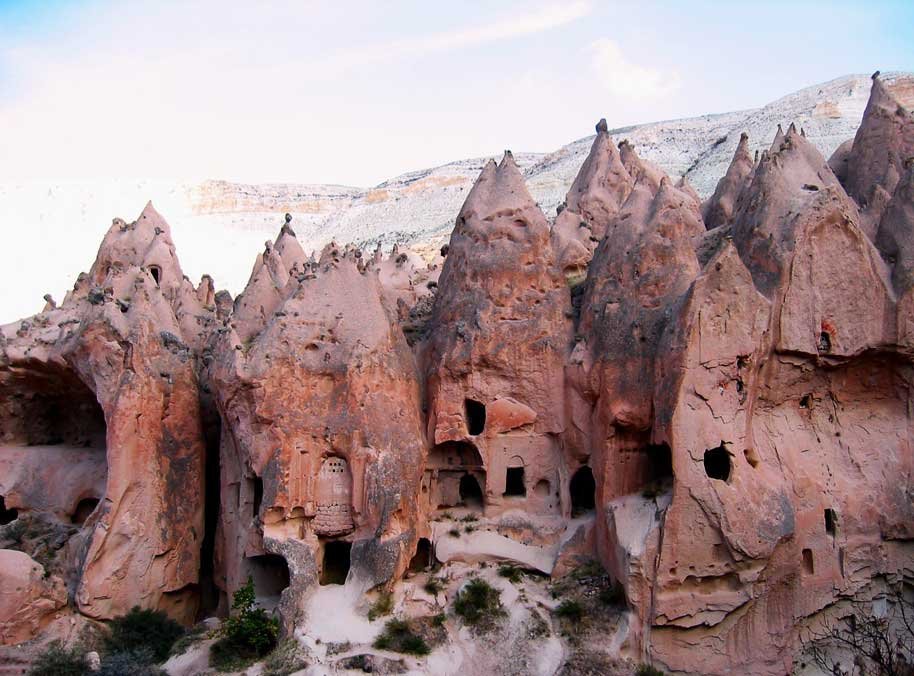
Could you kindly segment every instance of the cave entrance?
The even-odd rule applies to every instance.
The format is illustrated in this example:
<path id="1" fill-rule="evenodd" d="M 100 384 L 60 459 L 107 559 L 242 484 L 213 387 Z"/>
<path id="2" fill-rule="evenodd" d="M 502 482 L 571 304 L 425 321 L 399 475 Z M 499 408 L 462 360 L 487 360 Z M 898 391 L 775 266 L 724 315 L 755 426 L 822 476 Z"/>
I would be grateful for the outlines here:
<path id="1" fill-rule="evenodd" d="M 704 466 L 706 473 L 709 478 L 726 482 L 729 479 L 731 471 L 731 457 L 723 441 L 719 446 L 705 451 L 703 459 Z"/>
<path id="2" fill-rule="evenodd" d="M 82 526 L 94 511 L 99 503 L 99 498 L 89 497 L 79 501 L 71 517 L 71 523 Z"/>
<path id="3" fill-rule="evenodd" d="M 467 472 L 460 478 L 459 489 L 459 494 L 461 502 L 466 506 L 472 508 L 481 508 L 483 504 L 483 493 L 478 480 L 471 474 Z"/>
<path id="4" fill-rule="evenodd" d="M 448 441 L 434 446 L 429 454 L 427 466 L 432 504 L 438 508 L 453 507 L 466 503 L 466 497 L 475 498 L 481 506 L 486 473 L 479 451 L 473 444 L 465 441 Z M 476 485 L 471 484 L 471 479 Z"/>
<path id="5" fill-rule="evenodd" d="M 4 496 L 0 496 L 0 525 L 7 525 L 18 518 L 18 511 L 15 509 L 7 509 Z"/>
<path id="6" fill-rule="evenodd" d="M 201 390 L 200 407 L 205 445 L 204 486 L 204 532 L 201 548 L 199 582 L 200 594 L 199 619 L 217 614 L 224 593 L 217 585 L 215 579 L 215 561 L 216 535 L 221 513 L 221 464 L 220 460 L 222 427 L 222 421 L 211 395 Z M 237 507 L 239 484 L 233 484 L 235 494 L 233 507 Z"/>
<path id="7" fill-rule="evenodd" d="M 104 414 L 93 392 L 69 368 L 44 364 L 40 369 L 33 369 L 9 371 L 2 374 L 2 398 L 6 402 L 0 409 L 0 432 L 3 446 L 56 446 L 104 450 L 106 443 L 106 426 Z"/>
<path id="8" fill-rule="evenodd" d="M 527 493 L 525 481 L 525 470 L 523 461 L 519 456 L 515 456 L 511 460 L 506 470 L 506 475 L 505 490 L 502 496 L 509 497 L 525 497 Z"/>
<path id="9" fill-rule="evenodd" d="M 282 593 L 290 584 L 290 574 L 287 562 L 284 557 L 274 554 L 265 554 L 247 558 L 249 573 L 253 579 L 255 594 L 259 605 L 267 609 L 275 608 L 278 604 Z"/>
<path id="10" fill-rule="evenodd" d="M 417 544 L 416 551 L 409 564 L 409 570 L 412 572 L 421 572 L 430 568 L 434 562 L 432 544 L 428 538 L 420 538 Z"/>
<path id="11" fill-rule="evenodd" d="M 472 399 L 465 399 L 465 409 L 467 428 L 470 435 L 475 436 L 483 433 L 485 427 L 486 417 L 486 408 L 483 403 Z"/>
<path id="12" fill-rule="evenodd" d="M 585 465 L 578 469 L 571 479 L 569 489 L 572 507 L 572 516 L 575 517 L 594 510 L 596 502 L 595 497 L 596 491 L 596 487 L 593 473 L 590 467 Z"/>
<path id="13" fill-rule="evenodd" d="M 326 541 L 323 548 L 323 555 L 319 581 L 319 585 L 341 585 L 345 584 L 350 568 L 351 543 L 339 540 Z"/>
<path id="14" fill-rule="evenodd" d="M 156 265 L 150 265 L 149 268 L 150 273 L 154 280 L 157 286 L 160 285 L 161 280 L 162 276 L 162 271 L 160 267 Z"/>

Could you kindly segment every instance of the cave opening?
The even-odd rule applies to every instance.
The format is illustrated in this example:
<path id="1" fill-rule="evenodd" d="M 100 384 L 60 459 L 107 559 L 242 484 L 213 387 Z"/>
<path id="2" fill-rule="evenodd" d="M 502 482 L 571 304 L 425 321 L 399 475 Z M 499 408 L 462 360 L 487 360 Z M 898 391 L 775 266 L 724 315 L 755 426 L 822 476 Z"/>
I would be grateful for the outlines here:
<path id="1" fill-rule="evenodd" d="M 428 538 L 419 538 L 416 548 L 416 551 L 409 564 L 409 570 L 412 572 L 421 572 L 427 570 L 432 567 L 434 561 L 432 545 Z"/>
<path id="2" fill-rule="evenodd" d="M 824 520 L 826 533 L 834 537 L 836 535 L 837 525 L 837 515 L 834 509 L 830 508 L 826 508 L 824 511 Z"/>
<path id="3" fill-rule="evenodd" d="M 802 557 L 803 569 L 804 573 L 811 575 L 815 573 L 814 567 L 814 563 L 813 554 L 812 550 L 807 548 L 802 550 Z"/>
<path id="4" fill-rule="evenodd" d="M 338 540 L 332 540 L 324 543 L 319 585 L 344 585 L 350 571 L 352 543 L 346 541 Z"/>
<path id="5" fill-rule="evenodd" d="M 666 443 L 659 444 L 648 444 L 645 450 L 648 461 L 648 475 L 649 481 L 657 483 L 663 483 L 673 479 L 674 474 L 673 470 L 672 455 L 670 446 Z"/>
<path id="6" fill-rule="evenodd" d="M 482 507 L 483 503 L 483 493 L 478 480 L 474 475 L 468 472 L 461 475 L 459 486 L 459 494 L 461 502 L 467 507 L 476 508 Z"/>
<path id="7" fill-rule="evenodd" d="M 15 521 L 18 517 L 18 510 L 6 507 L 4 496 L 0 495 L 0 525 L 6 525 Z"/>
<path id="8" fill-rule="evenodd" d="M 76 525 L 82 526 L 95 510 L 99 503 L 99 499 L 94 497 L 88 497 L 80 500 L 75 509 L 71 517 L 71 522 Z"/>
<path id="9" fill-rule="evenodd" d="M 484 403 L 469 398 L 465 400 L 465 409 L 467 428 L 470 435 L 475 436 L 483 433 L 485 427 L 486 417 L 486 409 Z"/>
<path id="10" fill-rule="evenodd" d="M 215 562 L 216 534 L 221 512 L 221 446 L 222 420 L 211 397 L 204 390 L 200 397 L 202 422 L 205 445 L 204 476 L 204 531 L 201 547 L 199 582 L 200 595 L 199 618 L 210 616 L 218 612 L 223 593 L 217 585 L 215 579 Z M 237 496 L 238 484 L 234 484 L 234 490 Z"/>
<path id="11" fill-rule="evenodd" d="M 10 446 L 59 446 L 105 450 L 106 426 L 104 414 L 94 394 L 70 369 L 48 364 L 39 368 L 14 372 L 4 383 L 3 392 L 5 403 L 0 409 L 0 432 L 3 444 Z"/>
<path id="12" fill-rule="evenodd" d="M 156 265 L 149 266 L 149 270 L 157 286 L 160 284 L 161 279 L 162 275 L 162 271 L 160 267 Z"/>
<path id="13" fill-rule="evenodd" d="M 730 455 L 726 448 L 725 442 L 721 442 L 719 446 L 705 451 L 703 461 L 706 473 L 709 478 L 722 481 L 728 481 L 732 468 Z"/>
<path id="14" fill-rule="evenodd" d="M 264 554 L 247 558 L 249 573 L 253 579 L 255 594 L 259 604 L 266 608 L 272 608 L 278 605 L 282 592 L 290 585 L 290 574 L 287 562 L 283 556 L 272 554 Z"/>
<path id="15" fill-rule="evenodd" d="M 596 503 L 596 486 L 594 476 L 591 468 L 585 465 L 578 469 L 573 476 L 569 486 L 572 508 L 572 516 L 575 517 L 594 510 Z"/>
<path id="16" fill-rule="evenodd" d="M 506 471 L 506 486 L 503 495 L 507 497 L 526 497 L 525 474 L 525 469 L 522 467 L 508 467 Z"/>
<path id="17" fill-rule="evenodd" d="M 263 484 L 263 479 L 260 477 L 255 475 L 252 479 L 253 498 L 252 503 L 252 516 L 255 520 L 258 518 L 261 506 L 262 506 L 264 489 Z"/>

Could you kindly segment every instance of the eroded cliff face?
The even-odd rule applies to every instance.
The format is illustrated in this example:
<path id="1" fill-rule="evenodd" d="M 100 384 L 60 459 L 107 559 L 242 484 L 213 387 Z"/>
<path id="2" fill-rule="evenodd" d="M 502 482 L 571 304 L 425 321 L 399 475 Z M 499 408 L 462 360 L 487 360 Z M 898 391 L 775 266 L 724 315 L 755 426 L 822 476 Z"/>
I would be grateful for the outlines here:
<path id="1" fill-rule="evenodd" d="M 167 226 L 149 205 L 134 224 L 115 220 L 93 266 L 61 304 L 2 330 L 0 365 L 0 544 L 9 549 L 0 576 L 16 585 L 18 597 L 0 608 L 0 641 L 20 641 L 39 632 L 67 605 L 92 618 L 110 618 L 139 603 L 190 620 L 198 609 L 227 611 L 227 598 L 252 576 L 260 605 L 276 610 L 288 631 L 307 631 L 327 605 L 321 588 L 343 590 L 333 603 L 355 604 L 369 590 L 395 587 L 413 561 L 509 562 L 556 576 L 595 556 L 623 588 L 627 616 L 613 649 L 674 673 L 785 674 L 802 650 L 803 635 L 853 600 L 867 600 L 914 577 L 914 499 L 911 419 L 914 205 L 912 117 L 876 79 L 861 130 L 827 162 L 793 125 L 756 160 L 742 137 L 729 169 L 704 205 L 686 182 L 676 183 L 598 124 L 596 140 L 553 223 L 533 201 L 511 154 L 485 166 L 462 207 L 442 259 L 428 267 L 408 251 L 373 255 L 332 244 L 310 256 L 300 247 L 289 218 L 257 258 L 245 291 L 234 300 L 205 277 L 196 288 L 182 275 Z M 455 539 L 440 520 L 451 509 L 481 532 Z M 15 539 L 16 529 L 27 523 L 42 537 Z"/>
<path id="2" fill-rule="evenodd" d="M 166 225 L 150 204 L 133 224 L 115 220 L 88 275 L 82 275 L 59 308 L 51 302 L 43 313 L 3 328 L 0 371 L 3 474 L 0 478 L 0 491 L 7 509 L 16 509 L 18 519 L 6 526 L 2 537 L 7 546 L 17 541 L 16 530 L 44 531 L 47 536 L 22 547 L 45 562 L 45 575 L 69 589 L 72 603 L 85 615 L 103 620 L 124 613 L 136 604 L 162 609 L 187 622 L 197 614 L 196 590 L 203 525 L 203 447 L 192 345 L 205 332 L 208 312 L 179 267 Z"/>

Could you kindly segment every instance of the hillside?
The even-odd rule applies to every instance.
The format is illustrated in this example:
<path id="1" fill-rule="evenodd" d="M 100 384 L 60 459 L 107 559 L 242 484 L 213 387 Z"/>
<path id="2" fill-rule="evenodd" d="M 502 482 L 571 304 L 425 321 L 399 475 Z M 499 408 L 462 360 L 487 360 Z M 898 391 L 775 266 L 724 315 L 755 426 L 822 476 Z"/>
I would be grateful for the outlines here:
<path id="1" fill-rule="evenodd" d="M 50 292 L 59 301 L 91 256 L 114 216 L 133 220 L 149 199 L 170 220 L 186 272 L 195 281 L 204 273 L 212 274 L 217 286 L 238 293 L 251 272 L 251 252 L 273 237 L 285 211 L 294 214 L 293 227 L 306 250 L 319 247 L 331 239 L 367 245 L 406 243 L 421 249 L 437 248 L 449 235 L 456 213 L 487 158 L 473 158 L 398 176 L 369 189 L 326 185 L 261 184 L 248 185 L 209 180 L 193 184 L 164 181 L 59 182 L 52 184 L 0 184 L 0 214 L 4 227 L 28 231 L 31 241 L 40 244 L 45 264 L 41 269 L 14 247 L 5 247 L 0 256 L 5 281 L 16 279 L 18 292 L 0 300 L 0 322 L 38 312 L 43 294 Z M 628 138 L 642 158 L 652 161 L 674 177 L 686 176 L 703 198 L 709 195 L 728 165 L 741 132 L 748 131 L 752 151 L 769 147 L 778 126 L 795 122 L 826 157 L 843 141 L 852 137 L 862 117 L 870 85 L 869 75 L 852 75 L 797 91 L 758 109 L 652 123 L 610 130 L 616 141 Z M 552 218 L 594 140 L 588 135 L 548 154 L 514 153 L 532 195 Z M 883 80 L 903 104 L 914 103 L 914 76 L 908 73 L 884 74 Z"/>

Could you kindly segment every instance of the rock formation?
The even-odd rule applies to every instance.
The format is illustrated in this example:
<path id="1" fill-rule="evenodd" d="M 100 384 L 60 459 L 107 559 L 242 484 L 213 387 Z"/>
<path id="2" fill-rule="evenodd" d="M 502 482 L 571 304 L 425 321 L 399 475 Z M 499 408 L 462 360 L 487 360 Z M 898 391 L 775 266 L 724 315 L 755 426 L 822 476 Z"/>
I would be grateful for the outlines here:
<path id="1" fill-rule="evenodd" d="M 914 501 L 912 441 L 914 330 L 914 142 L 911 115 L 875 77 L 869 106 L 857 136 L 827 161 L 792 123 L 755 162 L 744 134 L 712 197 L 702 205 L 687 181 L 675 182 L 623 140 L 617 147 L 602 119 L 589 154 L 552 223 L 532 198 L 511 153 L 484 166 L 458 214 L 449 242 L 432 265 L 397 247 L 388 255 L 330 243 L 320 253 L 305 254 L 288 218 L 256 260 L 247 285 L 234 301 L 206 276 L 196 288 L 183 276 L 166 223 L 149 204 L 133 224 L 115 218 L 93 265 L 63 301 L 0 331 L 0 642 L 13 644 L 50 631 L 51 618 L 67 612 L 108 620 L 135 605 L 162 609 L 187 623 L 200 613 L 226 613 L 230 595 L 252 577 L 259 604 L 281 617 L 284 633 L 306 635 L 329 609 L 343 614 L 376 590 L 395 590 L 416 562 L 505 562 L 559 577 L 595 557 L 621 589 L 626 621 L 605 648 L 672 673 L 781 675 L 800 662 L 806 634 L 856 602 L 884 601 L 885 589 L 914 580 Z M 481 533 L 444 525 L 451 509 Z"/>

